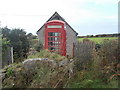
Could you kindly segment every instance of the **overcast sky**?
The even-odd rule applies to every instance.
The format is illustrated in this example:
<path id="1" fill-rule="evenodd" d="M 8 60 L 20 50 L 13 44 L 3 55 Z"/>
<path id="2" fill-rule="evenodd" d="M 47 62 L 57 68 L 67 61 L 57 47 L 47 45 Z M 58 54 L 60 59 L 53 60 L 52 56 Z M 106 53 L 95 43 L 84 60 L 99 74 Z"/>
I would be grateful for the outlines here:
<path id="1" fill-rule="evenodd" d="M 36 34 L 37 30 L 53 15 L 56 10 L 71 26 L 72 26 L 75 31 L 79 33 L 79 35 L 91 35 L 111 33 L 117 33 L 118 31 L 118 1 L 120 0 L 0 0 L 0 15 L 1 27 L 9 26 L 7 27 L 10 28 L 24 28 L 27 33 L 31 33 Z"/>

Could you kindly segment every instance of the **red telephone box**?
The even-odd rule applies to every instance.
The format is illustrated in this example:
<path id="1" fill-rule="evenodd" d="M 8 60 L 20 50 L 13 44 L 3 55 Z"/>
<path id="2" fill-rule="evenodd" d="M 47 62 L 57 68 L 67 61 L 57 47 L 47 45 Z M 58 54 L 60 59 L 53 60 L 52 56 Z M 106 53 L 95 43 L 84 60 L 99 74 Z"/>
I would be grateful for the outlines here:
<path id="1" fill-rule="evenodd" d="M 62 56 L 66 56 L 66 36 L 65 23 L 63 21 L 57 20 L 53 20 L 48 22 L 45 24 L 45 49 L 47 49 L 52 52 L 56 52 L 61 54 Z"/>

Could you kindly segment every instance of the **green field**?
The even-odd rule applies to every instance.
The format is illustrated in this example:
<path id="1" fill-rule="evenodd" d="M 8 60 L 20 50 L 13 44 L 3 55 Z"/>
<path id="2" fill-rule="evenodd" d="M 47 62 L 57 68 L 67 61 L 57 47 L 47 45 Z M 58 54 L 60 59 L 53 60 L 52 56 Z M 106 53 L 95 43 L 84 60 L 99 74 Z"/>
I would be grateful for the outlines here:
<path id="1" fill-rule="evenodd" d="M 111 40 L 119 39 L 116 37 L 93 37 L 91 38 L 87 38 L 88 39 L 95 42 L 96 43 L 101 43 L 104 42 L 102 41 L 106 39 Z M 79 38 L 77 39 L 80 41 L 81 41 L 86 38 Z"/>
<path id="2" fill-rule="evenodd" d="M 114 40 L 119 38 L 117 37 L 90 37 L 92 38 L 87 38 L 88 39 L 95 42 L 96 43 L 101 43 L 104 42 L 102 41 L 106 39 L 110 40 Z M 38 39 L 33 39 L 32 42 L 36 43 L 37 41 L 38 43 Z M 79 38 L 78 38 L 79 41 L 84 41 L 82 40 L 86 38 Z"/>

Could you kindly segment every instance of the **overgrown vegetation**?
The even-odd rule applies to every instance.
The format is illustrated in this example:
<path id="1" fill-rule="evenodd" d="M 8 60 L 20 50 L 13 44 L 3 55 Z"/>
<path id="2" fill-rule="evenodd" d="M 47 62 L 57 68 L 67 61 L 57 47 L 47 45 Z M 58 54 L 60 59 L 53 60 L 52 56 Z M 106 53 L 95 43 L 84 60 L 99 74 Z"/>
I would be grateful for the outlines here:
<path id="1" fill-rule="evenodd" d="M 2 41 L 2 54 L 3 56 L 8 47 L 9 44 L 10 46 L 10 42 L 5 38 L 3 38 Z"/>
<path id="2" fill-rule="evenodd" d="M 100 47 L 96 49 L 96 43 L 88 39 L 84 39 L 84 40 L 78 43 L 77 42 L 77 47 L 75 51 L 75 58 L 73 58 L 73 72 L 74 73 L 70 73 L 71 68 L 71 66 L 68 67 L 69 63 L 67 65 L 63 66 L 58 66 L 60 65 L 55 66 L 49 61 L 54 60 L 52 61 L 58 63 L 61 61 L 67 59 L 67 58 L 56 53 L 52 53 L 47 50 L 39 50 L 39 52 L 37 52 L 33 53 L 28 56 L 28 59 L 37 58 L 45 58 L 45 60 L 43 61 L 35 61 L 33 64 L 35 65 L 31 65 L 29 62 L 29 65 L 25 65 L 30 68 L 27 69 L 25 68 L 23 63 L 17 64 L 13 64 L 10 66 L 4 68 L 6 71 L 5 78 L 3 81 L 3 87 L 10 88 L 17 88 L 21 87 L 26 88 L 52 88 L 59 87 L 64 88 L 62 87 L 73 88 L 118 88 L 118 80 L 120 76 L 120 65 L 118 61 L 120 56 L 119 52 L 120 48 L 119 49 L 120 45 L 118 42 L 118 40 L 104 40 L 100 43 Z M 59 83 L 57 87 L 57 84 L 59 82 L 61 83 Z M 68 72 L 67 73 L 67 74 L 64 73 Z M 70 74 L 71 74 L 71 78 L 70 75 Z M 66 68 L 67 66 L 67 70 Z M 62 77 L 62 81 L 61 79 Z"/>
<path id="3" fill-rule="evenodd" d="M 49 52 L 48 50 L 41 50 L 41 51 L 27 57 L 30 58 L 47 58 L 59 61 L 61 60 L 65 60 L 67 58 L 64 56 L 62 56 L 56 53 Z"/>
<path id="4" fill-rule="evenodd" d="M 39 42 L 37 43 L 37 45 L 34 46 L 34 48 L 37 51 L 40 52 L 41 50 L 43 50 L 43 44 L 40 42 L 40 39 Z M 36 41 L 36 40 L 33 40 L 33 41 Z M 37 41 L 38 41 L 38 40 Z"/>
<path id="5" fill-rule="evenodd" d="M 84 53 L 80 53 L 80 51 L 79 50 L 79 55 L 77 57 L 79 56 L 79 58 L 75 59 L 75 72 L 74 76 L 69 83 L 68 87 L 71 88 L 71 87 L 74 88 L 118 88 L 118 81 L 120 74 L 120 64 L 118 62 L 118 45 L 119 45 L 117 40 L 105 40 L 101 45 L 101 47 L 97 52 L 93 46 L 93 49 L 88 48 L 91 43 L 91 41 L 88 41 L 85 47 L 86 48 L 91 50 L 91 53 L 89 53 L 92 57 L 92 58 L 87 57 L 88 53 L 87 51 L 86 53 L 86 49 L 81 48 L 81 45 L 79 45 L 79 49 L 80 47 L 82 51 L 83 50 Z M 82 42 L 85 43 L 87 42 Z M 83 63 L 85 64 L 82 64 Z"/>
<path id="6" fill-rule="evenodd" d="M 4 74 L 3 83 L 3 87 L 6 88 L 22 88 L 20 87 L 25 88 L 51 88 L 55 87 L 59 80 L 63 75 L 65 72 L 65 66 L 63 67 L 59 67 L 59 64 L 58 66 L 57 61 L 51 61 L 50 59 L 48 60 L 43 60 L 45 61 L 39 60 L 34 61 L 34 60 L 28 63 L 25 63 L 13 64 L 9 66 L 7 66 L 2 70 L 5 70 L 6 73 Z M 50 53 L 47 51 L 43 51 L 43 52 L 40 53 L 42 54 L 47 53 L 47 54 L 49 53 L 49 54 L 54 56 L 58 60 L 59 58 L 57 54 Z M 66 57 L 62 58 L 62 61 L 64 58 Z"/>
<path id="7" fill-rule="evenodd" d="M 9 40 L 9 46 L 10 44 L 13 48 L 14 57 L 15 61 L 13 62 L 20 62 L 20 61 L 24 59 L 22 58 L 27 58 L 27 54 L 29 50 L 29 40 L 27 38 L 26 32 L 22 29 L 10 29 L 6 27 L 2 28 L 1 27 L 2 32 L 3 46 L 4 47 L 5 45 L 4 44 L 6 44 Z M 4 39 L 5 37 L 6 39 L 7 40 Z M 4 50 L 4 48 L 2 49 Z M 5 43 L 4 42 L 5 40 Z"/>

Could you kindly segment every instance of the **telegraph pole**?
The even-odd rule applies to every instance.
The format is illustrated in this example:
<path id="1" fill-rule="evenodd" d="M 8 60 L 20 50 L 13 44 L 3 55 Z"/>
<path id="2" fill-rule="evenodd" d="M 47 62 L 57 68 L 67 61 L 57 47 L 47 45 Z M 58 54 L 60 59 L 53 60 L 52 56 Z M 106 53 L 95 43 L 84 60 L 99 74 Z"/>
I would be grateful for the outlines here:
<path id="1" fill-rule="evenodd" d="M 2 69 L 1 71 L 2 67 L 2 35 L 1 24 L 1 20 L 0 23 L 0 90 L 2 89 Z"/>

